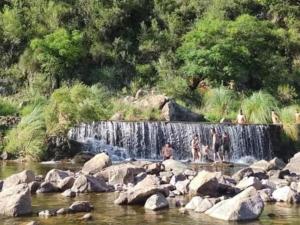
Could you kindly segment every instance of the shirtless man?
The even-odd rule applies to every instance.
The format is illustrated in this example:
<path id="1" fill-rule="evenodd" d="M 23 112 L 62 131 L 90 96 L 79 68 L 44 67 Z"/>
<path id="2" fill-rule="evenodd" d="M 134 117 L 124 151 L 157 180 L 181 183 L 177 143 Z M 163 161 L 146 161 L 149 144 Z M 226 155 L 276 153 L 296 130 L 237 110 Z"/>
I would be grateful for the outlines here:
<path id="1" fill-rule="evenodd" d="M 191 146 L 192 150 L 192 154 L 193 160 L 194 162 L 199 159 L 200 161 L 201 159 L 201 150 L 200 143 L 201 145 L 198 135 L 195 135 L 192 140 Z"/>
<path id="2" fill-rule="evenodd" d="M 242 110 L 241 108 L 237 117 L 237 123 L 240 124 L 245 124 L 246 122 L 246 118 L 242 111 Z"/>
<path id="3" fill-rule="evenodd" d="M 300 124 L 300 113 L 297 109 L 295 115 L 295 120 L 296 124 Z"/>
<path id="4" fill-rule="evenodd" d="M 172 159 L 173 157 L 173 149 L 170 143 L 168 143 L 162 148 L 161 153 L 163 157 L 163 160 Z"/>
<path id="5" fill-rule="evenodd" d="M 227 132 L 224 132 L 222 136 L 222 156 L 224 161 L 226 159 L 228 162 L 230 159 L 230 141 L 229 136 Z"/>
<path id="6" fill-rule="evenodd" d="M 272 111 L 272 115 L 271 113 L 272 117 L 272 123 L 275 124 L 280 124 L 280 120 L 278 115 L 273 109 Z"/>
<path id="7" fill-rule="evenodd" d="M 222 160 L 220 156 L 220 151 L 219 153 L 221 145 L 220 141 L 221 143 L 220 137 L 217 133 L 215 128 L 213 128 L 211 129 L 212 139 L 212 146 L 211 150 L 212 148 L 214 155 L 214 162 L 216 162 L 216 158 L 218 158 L 218 160 L 222 162 Z"/>

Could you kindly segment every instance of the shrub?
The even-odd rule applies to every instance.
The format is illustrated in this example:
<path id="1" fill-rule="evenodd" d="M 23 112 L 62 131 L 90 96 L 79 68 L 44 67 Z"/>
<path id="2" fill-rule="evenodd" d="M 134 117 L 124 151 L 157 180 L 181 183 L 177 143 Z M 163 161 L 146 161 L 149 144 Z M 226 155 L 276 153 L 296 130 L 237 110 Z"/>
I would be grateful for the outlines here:
<path id="1" fill-rule="evenodd" d="M 285 104 L 287 103 L 291 103 L 292 102 L 296 99 L 298 95 L 297 96 L 296 90 L 293 86 L 286 84 L 284 85 L 282 85 L 278 86 L 277 90 L 277 94 L 280 101 Z"/>
<path id="2" fill-rule="evenodd" d="M 223 118 L 227 118 L 232 119 L 234 118 L 239 105 L 239 100 L 235 92 L 226 88 L 222 86 L 221 87 L 208 90 L 204 95 L 202 112 L 209 121 L 218 122 Z"/>
<path id="3" fill-rule="evenodd" d="M 276 99 L 273 96 L 266 92 L 262 91 L 257 91 L 259 92 L 254 92 L 250 97 L 246 98 L 242 101 L 242 105 L 241 108 L 242 108 L 248 122 L 253 123 L 270 123 L 271 121 L 271 110 L 273 109 L 276 111 L 278 108 L 278 103 Z"/>
<path id="4" fill-rule="evenodd" d="M 0 116 L 5 116 L 18 114 L 16 113 L 18 112 L 16 104 L 11 101 L 8 100 L 4 98 L 0 98 Z"/>
<path id="5" fill-rule="evenodd" d="M 45 129 L 45 125 L 43 111 L 42 107 L 37 107 L 28 115 L 23 117 L 17 127 L 16 127 L 9 131 L 6 137 L 7 142 L 5 148 L 6 151 L 13 154 L 17 156 L 24 156 L 22 157 L 28 156 L 34 159 L 38 160 L 43 156 L 45 148 L 44 147 L 44 143 L 46 135 Z"/>
<path id="6" fill-rule="evenodd" d="M 300 106 L 298 105 L 292 105 L 282 108 L 280 111 L 280 118 L 283 125 L 283 128 L 286 135 L 294 141 L 297 141 L 298 139 L 298 129 L 296 125 L 295 124 L 295 113 L 297 110 L 300 111 Z"/>

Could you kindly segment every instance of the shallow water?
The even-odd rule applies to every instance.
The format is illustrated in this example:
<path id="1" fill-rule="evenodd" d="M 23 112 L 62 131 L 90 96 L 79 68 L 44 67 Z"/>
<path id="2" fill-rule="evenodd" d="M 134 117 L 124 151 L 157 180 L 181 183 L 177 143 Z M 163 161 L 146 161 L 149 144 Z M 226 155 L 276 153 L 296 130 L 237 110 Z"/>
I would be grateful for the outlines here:
<path id="1" fill-rule="evenodd" d="M 117 197 L 118 193 L 103 193 L 99 194 L 82 194 L 73 199 L 63 197 L 59 194 L 43 194 L 33 195 L 32 201 L 34 212 L 46 209 L 52 209 L 66 207 L 76 200 L 85 200 L 89 201 L 94 205 L 95 209 L 92 213 L 93 217 L 93 221 L 84 222 L 79 219 L 84 214 L 73 214 L 64 216 L 60 216 L 44 219 L 36 216 L 28 217 L 14 218 L 0 217 L 0 224 L 7 225 L 22 224 L 32 220 L 38 221 L 42 225 L 71 225 L 78 224 L 101 225 L 110 225 L 114 224 L 119 225 L 127 224 L 138 225 L 144 224 L 175 225 L 181 224 L 202 225 L 225 225 L 234 224 L 257 225 L 269 225 L 273 224 L 280 225 L 285 224 L 296 225 L 300 225 L 300 207 L 290 206 L 283 204 L 268 204 L 263 213 L 257 221 L 242 223 L 238 223 L 226 222 L 214 219 L 202 214 L 192 213 L 188 215 L 184 215 L 180 213 L 173 203 L 171 204 L 170 209 L 156 212 L 145 211 L 143 207 L 139 206 L 118 206 L 113 204 L 114 199 Z M 27 169 L 32 169 L 38 174 L 44 174 L 52 168 L 58 168 L 65 169 L 76 170 L 81 166 L 67 163 L 51 164 L 27 163 L 23 164 L 19 163 L 0 163 L 0 180 L 14 173 Z M 214 167 L 207 165 L 193 165 L 193 169 L 201 169 L 204 167 L 210 170 L 218 170 L 230 175 L 240 167 L 229 168 L 231 167 Z"/>

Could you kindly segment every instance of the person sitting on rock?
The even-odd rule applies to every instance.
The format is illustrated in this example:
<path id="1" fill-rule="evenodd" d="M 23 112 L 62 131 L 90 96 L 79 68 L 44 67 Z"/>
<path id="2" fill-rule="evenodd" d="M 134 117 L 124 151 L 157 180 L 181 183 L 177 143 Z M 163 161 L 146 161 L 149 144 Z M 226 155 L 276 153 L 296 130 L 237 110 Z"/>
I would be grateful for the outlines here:
<path id="1" fill-rule="evenodd" d="M 275 124 L 280 124 L 280 120 L 278 115 L 273 109 L 271 114 L 272 118 L 272 123 Z"/>
<path id="2" fill-rule="evenodd" d="M 237 123 L 240 124 L 245 124 L 246 122 L 246 118 L 244 114 L 243 113 L 242 109 L 240 109 L 239 114 L 237 116 Z"/>
<path id="3" fill-rule="evenodd" d="M 161 153 L 163 157 L 163 161 L 164 160 L 172 159 L 173 157 L 173 149 L 170 143 L 168 143 L 162 148 Z"/>
<path id="4" fill-rule="evenodd" d="M 191 144 L 192 152 L 193 161 L 195 162 L 197 160 L 201 160 L 201 152 L 200 143 L 201 145 L 199 138 L 197 134 L 193 137 Z"/>
<path id="5" fill-rule="evenodd" d="M 297 109 L 295 115 L 295 120 L 296 124 L 300 124 L 300 113 Z"/>

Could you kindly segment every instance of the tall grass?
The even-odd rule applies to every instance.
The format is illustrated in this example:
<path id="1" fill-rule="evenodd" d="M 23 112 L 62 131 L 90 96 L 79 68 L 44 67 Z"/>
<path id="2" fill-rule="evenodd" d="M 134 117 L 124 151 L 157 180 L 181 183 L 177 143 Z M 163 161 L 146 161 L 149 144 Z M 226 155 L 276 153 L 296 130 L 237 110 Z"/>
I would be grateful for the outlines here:
<path id="1" fill-rule="evenodd" d="M 239 103 L 240 103 L 236 93 L 233 91 L 221 86 L 221 87 L 208 90 L 204 95 L 202 112 L 209 121 L 217 122 L 221 120 L 223 118 L 234 119 L 237 109 L 238 111 Z"/>
<path id="2" fill-rule="evenodd" d="M 45 124 L 43 114 L 43 107 L 37 107 L 28 115 L 23 117 L 17 127 L 16 127 L 9 131 L 6 137 L 6 144 L 5 149 L 6 151 L 15 155 L 24 157 L 28 156 L 34 159 L 38 160 L 43 156 L 44 152 L 44 143 L 46 135 L 45 128 Z"/>
<path id="3" fill-rule="evenodd" d="M 300 111 L 300 106 L 298 105 L 292 105 L 282 108 L 280 111 L 280 116 L 283 126 L 284 131 L 288 137 L 294 141 L 298 141 L 298 125 L 295 125 L 295 114 L 297 110 Z"/>
<path id="4" fill-rule="evenodd" d="M 3 116 L 14 115 L 18 112 L 17 105 L 13 102 L 5 98 L 0 98 L 0 116 Z"/>
<path id="5" fill-rule="evenodd" d="M 278 111 L 278 103 L 276 99 L 271 95 L 270 94 L 263 91 L 257 91 L 259 92 L 254 92 L 250 97 L 246 98 L 242 101 L 241 107 L 243 111 L 246 116 L 247 122 L 252 123 L 268 123 L 272 122 L 271 117 L 271 112 L 273 108 L 276 111 Z"/>

